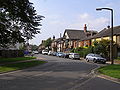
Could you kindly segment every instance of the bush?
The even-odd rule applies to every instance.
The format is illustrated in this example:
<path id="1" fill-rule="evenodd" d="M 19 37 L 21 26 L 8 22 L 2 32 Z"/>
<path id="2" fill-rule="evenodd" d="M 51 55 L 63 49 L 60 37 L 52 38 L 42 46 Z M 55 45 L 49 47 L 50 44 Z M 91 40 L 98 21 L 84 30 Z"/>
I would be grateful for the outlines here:
<path id="1" fill-rule="evenodd" d="M 120 60 L 120 57 L 117 57 L 117 60 Z"/>
<path id="2" fill-rule="evenodd" d="M 85 57 L 87 54 L 92 53 L 93 53 L 93 47 L 91 46 L 89 47 L 79 47 L 75 49 L 76 48 L 72 49 L 71 53 L 72 52 L 81 54 L 80 55 L 80 57 Z"/>
<path id="3" fill-rule="evenodd" d="M 23 57 L 24 55 L 24 54 L 23 50 L 0 50 L 0 57 L 10 58 L 15 57 Z"/>

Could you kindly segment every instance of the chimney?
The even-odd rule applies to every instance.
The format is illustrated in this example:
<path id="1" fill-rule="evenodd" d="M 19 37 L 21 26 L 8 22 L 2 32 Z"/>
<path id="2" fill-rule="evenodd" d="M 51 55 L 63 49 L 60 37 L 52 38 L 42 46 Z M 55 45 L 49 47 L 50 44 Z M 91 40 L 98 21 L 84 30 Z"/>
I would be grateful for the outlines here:
<path id="1" fill-rule="evenodd" d="M 110 27 L 108 24 L 107 28 L 109 29 Z"/>
<path id="2" fill-rule="evenodd" d="M 87 30 L 87 27 L 85 23 L 84 27 L 84 31 L 86 34 Z"/>
<path id="3" fill-rule="evenodd" d="M 42 43 L 46 42 L 44 41 L 46 40 L 42 40 Z"/>
<path id="4" fill-rule="evenodd" d="M 53 34 L 53 40 L 55 40 L 55 36 Z"/>

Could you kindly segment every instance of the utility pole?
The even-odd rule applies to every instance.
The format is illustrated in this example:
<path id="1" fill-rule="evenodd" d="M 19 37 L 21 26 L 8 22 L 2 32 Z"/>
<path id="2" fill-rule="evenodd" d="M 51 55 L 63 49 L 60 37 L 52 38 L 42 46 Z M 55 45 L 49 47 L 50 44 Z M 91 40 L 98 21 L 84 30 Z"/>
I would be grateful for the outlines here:
<path id="1" fill-rule="evenodd" d="M 111 27 L 110 40 L 110 56 L 111 64 L 114 64 L 113 53 L 113 9 L 109 8 L 99 8 L 95 9 L 100 11 L 104 9 L 107 10 L 111 11 Z"/>

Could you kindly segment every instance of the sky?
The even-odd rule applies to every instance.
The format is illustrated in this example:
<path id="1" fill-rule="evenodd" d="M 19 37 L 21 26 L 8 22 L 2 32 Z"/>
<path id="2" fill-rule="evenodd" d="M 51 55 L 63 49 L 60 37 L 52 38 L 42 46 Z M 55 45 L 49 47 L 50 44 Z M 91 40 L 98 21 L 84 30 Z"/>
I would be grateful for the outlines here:
<path id="1" fill-rule="evenodd" d="M 30 0 L 30 2 L 32 2 L 34 7 L 37 12 L 38 15 L 41 15 L 45 17 L 41 22 L 42 26 L 41 28 L 40 26 L 41 31 L 40 29 L 41 33 L 34 36 L 36 37 L 29 41 L 30 43 L 31 44 L 40 45 L 42 40 L 45 40 L 51 37 L 52 38 L 54 34 L 55 38 L 59 38 L 61 32 L 62 36 L 65 30 L 66 29 L 70 29 L 83 30 L 84 28 L 84 24 L 87 24 L 87 29 L 90 30 L 94 30 L 99 32 L 100 31 L 105 28 L 109 25 L 111 25 L 110 16 L 110 11 L 106 10 L 98 11 L 96 11 L 96 8 L 106 7 L 111 8 L 114 10 L 114 26 L 116 26 L 120 25 L 120 0 Z"/>

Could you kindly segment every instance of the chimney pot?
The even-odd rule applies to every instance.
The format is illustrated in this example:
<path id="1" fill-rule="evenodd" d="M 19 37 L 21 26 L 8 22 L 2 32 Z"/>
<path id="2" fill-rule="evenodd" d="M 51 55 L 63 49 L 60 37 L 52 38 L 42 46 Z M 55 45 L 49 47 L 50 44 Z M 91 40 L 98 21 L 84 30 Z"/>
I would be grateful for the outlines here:
<path id="1" fill-rule="evenodd" d="M 108 24 L 107 28 L 109 29 L 110 27 Z"/>
<path id="2" fill-rule="evenodd" d="M 53 34 L 53 40 L 55 40 L 55 36 Z"/>
<path id="3" fill-rule="evenodd" d="M 86 34 L 87 30 L 87 27 L 85 23 L 84 27 L 84 31 Z"/>

